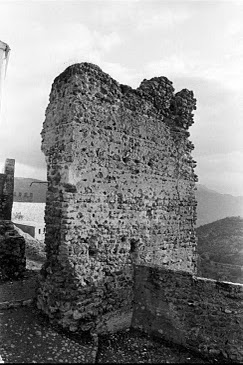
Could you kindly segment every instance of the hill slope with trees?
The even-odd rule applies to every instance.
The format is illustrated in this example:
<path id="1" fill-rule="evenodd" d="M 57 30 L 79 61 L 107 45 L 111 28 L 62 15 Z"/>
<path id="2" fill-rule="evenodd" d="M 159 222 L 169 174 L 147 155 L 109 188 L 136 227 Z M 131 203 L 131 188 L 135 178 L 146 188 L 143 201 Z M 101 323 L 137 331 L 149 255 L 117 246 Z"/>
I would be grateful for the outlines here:
<path id="1" fill-rule="evenodd" d="M 208 277 L 219 280 L 224 280 L 238 282 L 243 282 L 243 272 L 241 272 L 241 266 L 243 269 L 243 218 L 239 217 L 229 217 L 201 226 L 196 229 L 198 240 L 197 250 L 199 255 L 198 266 L 198 274 L 201 276 Z"/>

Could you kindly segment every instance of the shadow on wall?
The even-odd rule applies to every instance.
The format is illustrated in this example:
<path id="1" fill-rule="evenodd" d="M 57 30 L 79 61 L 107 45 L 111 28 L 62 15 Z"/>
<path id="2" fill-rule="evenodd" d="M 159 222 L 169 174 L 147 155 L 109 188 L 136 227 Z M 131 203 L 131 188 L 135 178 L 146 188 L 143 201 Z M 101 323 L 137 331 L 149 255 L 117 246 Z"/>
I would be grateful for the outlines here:
<path id="1" fill-rule="evenodd" d="M 243 308 L 243 285 L 224 282 L 218 282 L 214 280 L 192 276 L 190 273 L 181 272 L 141 266 L 136 266 L 135 271 L 134 309 L 132 323 L 132 327 L 142 330 L 148 333 L 179 344 L 198 352 L 207 357 L 232 362 L 230 361 L 243 362 L 243 335 L 242 330 L 243 320 L 242 316 Z"/>

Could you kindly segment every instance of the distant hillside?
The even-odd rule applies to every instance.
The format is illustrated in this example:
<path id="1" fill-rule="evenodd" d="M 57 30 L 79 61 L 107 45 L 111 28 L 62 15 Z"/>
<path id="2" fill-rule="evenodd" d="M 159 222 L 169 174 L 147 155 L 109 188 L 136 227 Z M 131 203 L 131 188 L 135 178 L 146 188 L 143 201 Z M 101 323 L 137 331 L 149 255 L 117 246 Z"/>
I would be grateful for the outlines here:
<path id="1" fill-rule="evenodd" d="M 31 178 L 15 177 L 14 180 L 14 202 L 35 202 L 44 203 L 46 202 L 46 198 L 47 184 L 40 180 L 35 179 Z M 30 183 L 35 182 L 32 184 Z"/>
<path id="2" fill-rule="evenodd" d="M 243 265 L 243 218 L 239 217 L 229 217 L 201 226 L 196 229 L 196 233 L 198 238 L 198 254 L 208 253 L 210 259 L 214 261 L 231 264 L 238 265 Z"/>
<path id="3" fill-rule="evenodd" d="M 241 265 L 243 268 L 243 218 L 239 217 L 229 217 L 201 226 L 196 229 L 198 240 L 197 250 L 199 255 L 198 266 L 198 274 L 201 276 L 207 277 L 219 280 L 224 280 L 243 283 L 243 274 L 241 270 Z"/>
<path id="4" fill-rule="evenodd" d="M 223 218 L 235 216 L 239 216 L 243 217 L 243 196 L 236 197 L 229 194 L 221 194 L 215 191 L 209 189 L 202 185 L 197 184 L 196 198 L 198 203 L 197 210 L 197 226 L 203 225 Z"/>

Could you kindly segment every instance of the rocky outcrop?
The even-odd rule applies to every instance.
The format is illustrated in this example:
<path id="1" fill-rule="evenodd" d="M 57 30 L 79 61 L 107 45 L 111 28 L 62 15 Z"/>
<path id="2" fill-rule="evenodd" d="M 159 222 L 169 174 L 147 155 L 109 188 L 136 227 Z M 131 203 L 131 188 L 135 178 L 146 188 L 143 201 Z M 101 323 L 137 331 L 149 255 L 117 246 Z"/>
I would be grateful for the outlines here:
<path id="1" fill-rule="evenodd" d="M 133 263 L 196 272 L 195 236 L 196 204 L 194 192 L 196 177 L 194 172 L 195 162 L 190 155 L 194 145 L 188 140 L 189 135 L 188 128 L 192 123 L 196 101 L 192 92 L 185 90 L 175 94 L 172 84 L 165 76 L 143 81 L 138 89 L 134 90 L 128 86 L 119 84 L 95 65 L 84 63 L 70 66 L 54 80 L 42 132 L 42 149 L 46 157 L 48 172 L 48 189 L 45 215 L 47 260 L 42 270 L 37 304 L 50 318 L 71 331 L 84 330 L 103 332 L 113 331 L 130 325 L 131 318 L 134 280 L 133 273 Z"/>

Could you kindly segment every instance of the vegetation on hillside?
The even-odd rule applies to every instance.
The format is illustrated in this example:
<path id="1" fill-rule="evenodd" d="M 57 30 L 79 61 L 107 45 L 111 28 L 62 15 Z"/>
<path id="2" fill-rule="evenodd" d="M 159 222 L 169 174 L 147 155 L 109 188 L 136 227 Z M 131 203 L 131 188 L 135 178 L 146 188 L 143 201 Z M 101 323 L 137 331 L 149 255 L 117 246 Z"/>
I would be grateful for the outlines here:
<path id="1" fill-rule="evenodd" d="M 241 272 L 241 267 L 243 267 L 243 218 L 239 217 L 229 217 L 201 226 L 196 229 L 198 240 L 197 250 L 199 255 L 198 264 L 198 274 L 201 276 L 207 277 L 219 280 L 242 282 L 243 278 Z"/>

